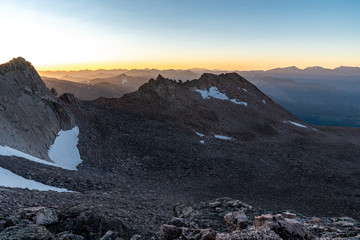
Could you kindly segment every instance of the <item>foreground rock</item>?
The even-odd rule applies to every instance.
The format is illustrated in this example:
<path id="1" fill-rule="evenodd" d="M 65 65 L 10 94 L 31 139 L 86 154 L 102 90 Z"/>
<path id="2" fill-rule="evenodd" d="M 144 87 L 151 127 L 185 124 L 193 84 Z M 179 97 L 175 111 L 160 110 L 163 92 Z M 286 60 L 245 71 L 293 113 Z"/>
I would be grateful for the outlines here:
<path id="1" fill-rule="evenodd" d="M 360 239 L 360 223 L 353 219 L 348 217 L 332 218 L 319 218 L 315 217 L 311 218 L 298 214 L 287 211 L 276 213 L 255 209 L 250 206 L 239 201 L 226 198 L 222 198 L 212 202 L 202 202 L 198 204 L 189 205 L 183 204 L 177 204 L 174 208 L 174 219 L 163 225 L 161 230 L 155 238 L 165 240 L 176 239 L 199 240 L 229 240 L 252 239 L 273 239 L 271 240 L 290 239 L 308 240 L 315 239 Z M 222 209 L 222 211 L 215 210 Z"/>
<path id="2" fill-rule="evenodd" d="M 105 240 L 112 239 L 130 239 L 132 234 L 129 228 L 125 226 L 119 218 L 102 212 L 94 206 L 78 205 L 64 209 L 55 209 L 44 207 L 35 207 L 19 209 L 18 214 L 0 217 L 0 240 L 11 239 L 37 239 L 44 240 L 51 239 L 64 240 L 101 239 Z"/>

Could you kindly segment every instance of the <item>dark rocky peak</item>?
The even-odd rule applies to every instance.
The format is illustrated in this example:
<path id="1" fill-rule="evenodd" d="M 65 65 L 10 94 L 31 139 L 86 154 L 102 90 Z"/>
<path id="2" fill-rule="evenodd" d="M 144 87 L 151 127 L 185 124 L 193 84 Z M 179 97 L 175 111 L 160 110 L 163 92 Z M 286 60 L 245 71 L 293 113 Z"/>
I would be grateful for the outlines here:
<path id="1" fill-rule="evenodd" d="M 203 73 L 199 79 L 193 80 L 185 83 L 185 87 L 186 86 L 192 89 L 200 89 L 204 90 L 207 89 L 207 90 L 212 87 L 216 87 L 220 90 L 231 91 L 231 92 L 240 90 L 243 91 L 253 90 L 254 91 L 259 92 L 259 91 L 254 85 L 249 82 L 244 78 L 238 74 L 236 73 L 226 73 L 218 75 L 213 74 L 209 73 Z"/>
<path id="2" fill-rule="evenodd" d="M 162 82 L 167 80 L 167 79 L 163 77 L 163 76 L 159 74 L 156 79 L 157 82 Z"/>
<path id="3" fill-rule="evenodd" d="M 77 98 L 76 98 L 74 94 L 70 93 L 66 93 L 62 94 L 59 98 L 59 99 L 68 104 L 72 104 L 77 105 L 81 104 L 80 100 Z"/>
<path id="4" fill-rule="evenodd" d="M 47 153 L 50 145 L 53 143 L 57 133 L 61 130 L 67 130 L 74 127 L 74 120 L 71 114 L 46 86 L 33 66 L 23 58 L 17 58 L 7 63 L 0 65 L 0 124 L 3 128 L 0 128 L 0 145 L 7 146 L 43 159 L 48 159 Z"/>
<path id="5" fill-rule="evenodd" d="M 23 58 L 21 57 L 17 57 L 19 58 L 14 58 L 10 61 L 7 63 L 1 64 L 0 67 L 0 74 L 4 75 L 5 74 L 8 72 L 15 71 L 23 71 L 34 70 L 34 68 L 31 64 L 31 63 L 27 61 Z"/>
<path id="6" fill-rule="evenodd" d="M 286 135 L 288 130 L 300 131 L 305 129 L 309 130 L 301 121 L 274 102 L 252 84 L 236 73 L 229 73 L 217 75 L 206 73 L 198 79 L 183 83 L 179 83 L 159 76 L 156 80 L 152 79 L 147 83 L 140 87 L 138 91 L 125 95 L 118 100 L 118 106 L 134 112 L 164 121 L 190 129 L 192 131 L 208 135 L 220 135 L 248 141 L 263 136 L 273 136 L 283 133 Z M 299 125 L 303 126 L 301 130 Z"/>
<path id="7" fill-rule="evenodd" d="M 23 57 L 15 58 L 7 63 L 0 65 L 0 84 L 3 89 L 10 88 L 10 85 L 16 85 L 15 89 L 24 91 L 29 94 L 36 94 L 48 98 L 54 98 L 50 91 L 46 86 L 37 72 L 30 62 L 26 61 Z"/>
<path id="8" fill-rule="evenodd" d="M 162 77 L 161 75 L 157 75 L 159 76 L 155 79 L 151 79 L 146 83 L 141 86 L 140 85 L 139 91 L 153 91 L 158 92 L 163 90 L 165 89 L 178 87 L 176 86 L 180 85 L 175 82 L 175 81 Z"/>

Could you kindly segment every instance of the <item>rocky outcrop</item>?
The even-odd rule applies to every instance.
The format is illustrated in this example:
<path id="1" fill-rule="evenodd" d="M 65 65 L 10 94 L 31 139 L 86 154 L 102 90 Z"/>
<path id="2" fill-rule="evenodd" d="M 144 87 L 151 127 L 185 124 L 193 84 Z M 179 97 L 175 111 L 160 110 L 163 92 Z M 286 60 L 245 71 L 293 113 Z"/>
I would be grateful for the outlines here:
<path id="1" fill-rule="evenodd" d="M 94 206 L 77 205 L 72 207 L 64 209 L 57 209 L 45 207 L 34 207 L 19 209 L 16 214 L 5 216 L 0 216 L 0 240 L 7 239 L 20 239 L 63 240 L 102 239 L 106 240 L 111 239 L 131 239 L 130 229 L 125 226 L 119 218 L 112 216 L 111 217 L 104 213 L 95 209 Z M 1 223 L 3 226 L 1 230 Z"/>
<path id="2" fill-rule="evenodd" d="M 258 138 L 278 136 L 289 132 L 300 131 L 304 134 L 314 131 L 305 124 L 264 94 L 258 88 L 236 73 L 220 74 L 221 75 L 208 74 L 204 74 L 198 79 L 184 82 L 184 83 L 165 78 L 160 75 L 155 79 L 151 79 L 146 83 L 140 87 L 138 91 L 129 94 L 125 94 L 122 98 L 118 99 L 115 108 L 121 108 L 154 119 L 171 122 L 173 124 L 207 135 L 224 135 L 239 140 L 249 141 Z M 301 123 L 303 127 L 301 128 L 291 123 Z"/>
<path id="3" fill-rule="evenodd" d="M 288 211 L 276 213 L 258 209 L 254 209 L 250 206 L 238 200 L 234 200 L 227 198 L 221 198 L 214 201 L 208 201 L 190 205 L 182 204 L 177 204 L 174 208 L 174 218 L 166 224 L 162 225 L 161 229 L 155 239 L 161 239 L 166 240 L 175 239 L 198 240 L 236 240 L 245 239 L 282 240 L 280 239 L 291 240 L 332 239 L 360 239 L 360 223 L 353 219 L 348 217 L 336 218 L 318 218 L 314 217 L 310 218 L 302 215 L 293 213 Z M 224 210 L 220 212 L 215 210 L 215 207 Z"/>
<path id="4" fill-rule="evenodd" d="M 71 129 L 74 125 L 74 120 L 70 113 L 45 85 L 33 66 L 23 58 L 17 58 L 5 64 L 0 65 L 0 123 L 2 127 L 0 129 L 0 146 L 7 146 L 43 159 L 49 160 L 47 153 L 49 147 L 53 142 L 57 134 L 61 129 L 66 130 Z"/>

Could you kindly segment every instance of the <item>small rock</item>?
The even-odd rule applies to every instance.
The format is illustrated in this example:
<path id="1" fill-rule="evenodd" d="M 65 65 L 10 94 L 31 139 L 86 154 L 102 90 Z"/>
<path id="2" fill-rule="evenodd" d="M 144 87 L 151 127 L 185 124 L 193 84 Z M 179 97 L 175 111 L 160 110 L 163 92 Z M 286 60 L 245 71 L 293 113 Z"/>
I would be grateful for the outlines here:
<path id="1" fill-rule="evenodd" d="M 187 220 L 182 218 L 178 218 L 174 217 L 172 220 L 167 223 L 167 225 L 170 225 L 178 227 L 196 228 L 198 228 L 198 225 L 196 223 L 187 221 Z"/>
<path id="2" fill-rule="evenodd" d="M 209 204 L 208 206 L 211 208 L 215 208 L 221 205 L 222 204 L 218 201 L 210 203 Z"/>
<path id="3" fill-rule="evenodd" d="M 346 221 L 339 221 L 331 223 L 336 226 L 347 227 L 353 227 L 356 225 L 352 222 Z"/>
<path id="4" fill-rule="evenodd" d="M 289 219 L 295 219 L 297 215 L 288 211 L 284 212 L 283 211 L 282 216 Z"/>
<path id="5" fill-rule="evenodd" d="M 191 206 L 187 206 L 183 204 L 176 204 L 174 207 L 173 212 L 174 210 L 174 216 L 176 217 L 183 218 L 187 218 L 195 214 L 196 214 Z"/>
<path id="6" fill-rule="evenodd" d="M 144 240 L 144 238 L 140 235 L 137 234 L 132 237 L 131 238 L 130 240 Z"/>
<path id="7" fill-rule="evenodd" d="M 58 93 L 56 89 L 55 88 L 51 88 L 51 90 L 50 90 L 53 95 L 56 96 L 58 95 Z"/>
<path id="8" fill-rule="evenodd" d="M 266 215 L 256 216 L 255 215 L 254 226 L 256 228 L 263 227 L 263 226 L 267 227 L 271 227 L 274 223 L 273 219 L 273 215 L 269 214 L 264 214 Z"/>
<path id="9" fill-rule="evenodd" d="M 0 232 L 0 239 L 12 240 L 25 239 L 33 239 L 46 240 L 50 240 L 54 238 L 54 237 L 45 227 L 38 225 L 33 224 L 29 225 L 25 224 L 22 224 L 18 225 L 6 228 L 4 231 Z"/>
<path id="10" fill-rule="evenodd" d="M 200 240 L 216 240 L 216 235 L 217 235 L 216 231 L 215 231 L 211 229 L 202 229 L 201 232 L 201 236 Z"/>
<path id="11" fill-rule="evenodd" d="M 14 216 L 10 216 L 6 221 L 4 224 L 4 228 L 6 229 L 6 228 L 14 226 L 20 223 L 20 219 L 19 218 Z"/>
<path id="12" fill-rule="evenodd" d="M 231 235 L 228 233 L 217 233 L 216 238 L 216 240 L 231 240 Z"/>
<path id="13" fill-rule="evenodd" d="M 110 230 L 106 232 L 104 236 L 99 239 L 102 240 L 122 240 L 122 238 L 120 238 L 120 236 L 118 232 L 114 232 Z"/>
<path id="14" fill-rule="evenodd" d="M 214 210 L 217 210 L 215 211 L 219 213 L 223 212 L 223 209 L 218 207 Z"/>
<path id="15" fill-rule="evenodd" d="M 162 234 L 162 239 L 165 240 L 172 240 L 180 237 L 182 233 L 182 228 L 177 227 L 175 226 L 163 224 L 161 228 Z"/>
<path id="16" fill-rule="evenodd" d="M 242 211 L 238 211 L 234 212 L 230 212 L 228 213 L 224 216 L 224 220 L 229 226 L 230 230 L 234 231 L 235 230 L 246 228 L 248 225 L 248 219 L 244 212 Z"/>
<path id="17" fill-rule="evenodd" d="M 86 239 L 82 236 L 76 235 L 72 233 L 68 232 L 63 232 L 56 234 L 55 237 L 56 240 L 83 240 Z"/>
<path id="18" fill-rule="evenodd" d="M 312 217 L 311 220 L 313 223 L 319 224 L 323 223 L 323 220 L 320 218 L 316 217 Z"/>
<path id="19" fill-rule="evenodd" d="M 198 229 L 187 228 L 183 228 L 182 231 L 181 235 L 186 239 L 189 240 L 196 240 L 200 239 L 201 235 L 201 231 Z"/>
<path id="20" fill-rule="evenodd" d="M 0 231 L 3 231 L 5 229 L 5 225 L 6 221 L 4 220 L 0 220 Z"/>
<path id="21" fill-rule="evenodd" d="M 237 208 L 241 208 L 252 209 L 252 207 L 251 206 L 247 204 L 242 202 L 243 201 L 237 200 L 230 200 L 232 201 L 228 201 L 227 204 L 230 207 Z"/>
<path id="22" fill-rule="evenodd" d="M 306 229 L 306 227 L 302 224 L 298 222 L 285 220 L 285 221 L 279 220 L 281 221 L 277 221 L 277 225 L 276 223 L 272 228 L 281 238 L 286 239 L 293 239 L 306 240 L 315 239 L 315 238 L 310 231 Z"/>
<path id="23" fill-rule="evenodd" d="M 35 224 L 42 225 L 48 225 L 53 224 L 58 222 L 58 216 L 55 210 L 53 209 L 42 207 L 34 207 L 30 208 L 27 208 L 23 209 L 20 213 L 21 218 L 29 219 L 33 220 Z"/>

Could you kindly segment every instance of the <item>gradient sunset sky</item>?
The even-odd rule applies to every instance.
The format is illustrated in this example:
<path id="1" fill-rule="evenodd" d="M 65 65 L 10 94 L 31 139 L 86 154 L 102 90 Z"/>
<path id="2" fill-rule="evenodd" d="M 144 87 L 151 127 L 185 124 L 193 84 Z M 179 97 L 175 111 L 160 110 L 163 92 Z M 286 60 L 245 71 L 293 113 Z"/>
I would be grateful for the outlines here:
<path id="1" fill-rule="evenodd" d="M 35 0 L 31 1 L 21 0 L 0 0 L 0 63 L 6 62 L 14 57 L 23 56 L 39 70 L 117 68 L 153 68 L 166 69 L 170 68 L 181 69 L 199 67 L 214 69 L 235 70 L 268 69 L 277 67 L 296 66 L 302 68 L 310 66 L 320 66 L 332 68 L 340 66 L 360 66 L 360 0 L 197 0 L 60 0 Z"/>

